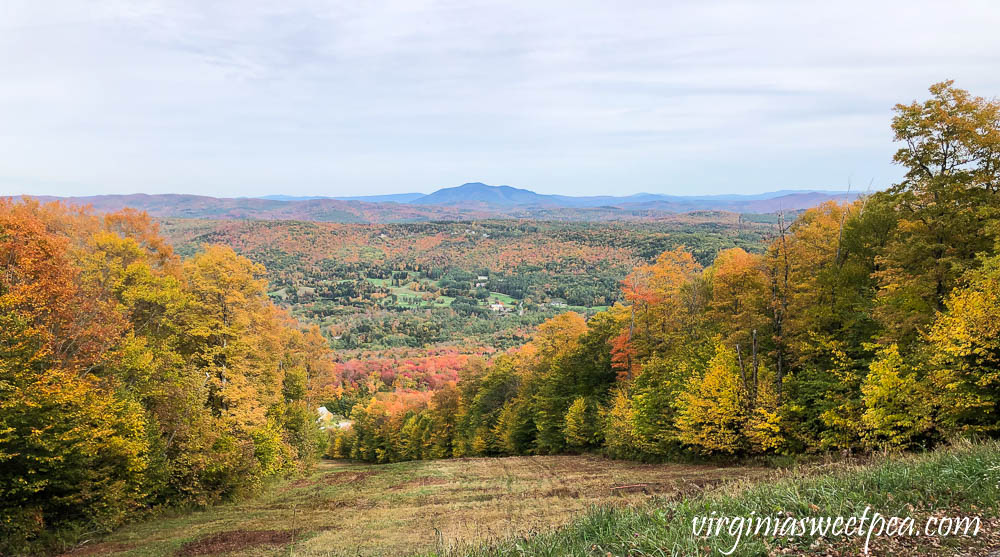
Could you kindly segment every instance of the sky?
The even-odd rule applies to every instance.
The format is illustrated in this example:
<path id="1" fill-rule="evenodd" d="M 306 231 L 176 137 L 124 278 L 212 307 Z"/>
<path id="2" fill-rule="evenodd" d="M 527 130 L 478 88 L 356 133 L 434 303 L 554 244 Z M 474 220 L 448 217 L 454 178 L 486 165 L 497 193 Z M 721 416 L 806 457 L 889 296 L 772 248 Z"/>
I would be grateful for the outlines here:
<path id="1" fill-rule="evenodd" d="M 1000 4 L 995 2 L 749 1 L 745 2 L 431 1 L 129 1 L 0 0 L 0 194 L 83 195 L 122 193 L 189 193 L 228 197 L 276 194 L 346 196 L 429 191 L 473 181 L 572 195 L 756 193 L 784 189 L 880 189 L 898 180 L 903 173 L 890 162 L 896 147 L 889 127 L 893 104 L 927 98 L 927 86 L 948 79 L 982 97 L 1000 96 Z"/>

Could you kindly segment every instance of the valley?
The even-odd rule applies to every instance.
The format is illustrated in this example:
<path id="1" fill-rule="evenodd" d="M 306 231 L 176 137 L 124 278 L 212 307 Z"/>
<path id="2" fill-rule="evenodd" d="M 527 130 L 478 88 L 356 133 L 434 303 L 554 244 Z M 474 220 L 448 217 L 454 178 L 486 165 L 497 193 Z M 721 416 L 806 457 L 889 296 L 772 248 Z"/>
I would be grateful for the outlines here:
<path id="1" fill-rule="evenodd" d="M 561 312 L 574 311 L 590 315 L 621 301 L 620 281 L 635 267 L 676 246 L 687 246 L 701 263 L 709 263 L 718 251 L 734 247 L 760 252 L 767 237 L 774 234 L 774 217 L 711 212 L 675 215 L 652 222 L 600 223 L 500 220 L 370 225 L 291 221 L 159 219 L 164 233 L 181 255 L 193 255 L 203 244 L 222 243 L 266 268 L 270 297 L 305 323 L 316 324 L 335 350 L 376 350 L 451 345 L 467 351 L 502 350 L 523 344 L 535 326 Z"/>

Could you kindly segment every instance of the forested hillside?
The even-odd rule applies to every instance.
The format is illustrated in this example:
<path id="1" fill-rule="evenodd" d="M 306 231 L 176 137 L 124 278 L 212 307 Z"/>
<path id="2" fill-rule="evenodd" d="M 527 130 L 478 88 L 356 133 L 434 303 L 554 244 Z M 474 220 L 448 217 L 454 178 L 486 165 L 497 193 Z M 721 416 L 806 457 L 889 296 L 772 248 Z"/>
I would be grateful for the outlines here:
<path id="1" fill-rule="evenodd" d="M 653 263 L 637 265 L 621 284 L 623 301 L 589 319 L 570 311 L 542 323 L 529 343 L 487 361 L 474 361 L 460 371 L 458 383 L 436 391 L 427 402 L 401 392 L 355 402 L 350 414 L 354 426 L 336 432 L 333 455 L 381 461 L 473 455 L 539 454 L 593 450 L 624 458 L 667 458 L 684 453 L 738 455 L 928 446 L 957 434 L 996 435 L 1000 426 L 1000 263 L 997 241 L 1000 230 L 1000 103 L 973 96 L 947 83 L 933 85 L 929 101 L 897 106 L 891 129 L 902 146 L 893 159 L 907 170 L 905 179 L 894 187 L 846 205 L 826 203 L 777 226 L 777 233 L 761 254 L 732 247 L 707 264 L 682 246 L 663 253 Z"/>
<path id="2" fill-rule="evenodd" d="M 308 393 L 310 378 L 328 364 L 327 342 L 313 329 L 305 331 L 267 298 L 263 268 L 221 246 L 207 246 L 183 262 L 157 233 L 157 226 L 146 216 L 129 210 L 99 218 L 61 205 L 0 200 L 0 532 L 0 554 L 19 554 L 25 541 L 60 530 L 105 531 L 160 507 L 207 504 L 256 491 L 265 480 L 310 466 L 322 447 Z"/>
<path id="3" fill-rule="evenodd" d="M 568 308 L 590 315 L 620 300 L 619 282 L 638 264 L 650 261 L 663 251 L 681 245 L 690 247 L 699 261 L 709 263 L 718 251 L 735 246 L 758 252 L 774 232 L 773 215 L 738 215 L 730 213 L 695 213 L 644 223 L 564 223 L 537 221 L 484 221 L 468 223 L 443 222 L 388 225 L 362 225 L 285 221 L 231 221 L 163 220 L 164 232 L 182 255 L 195 253 L 203 243 L 222 243 L 267 268 L 272 298 L 302 321 L 319 325 L 335 349 L 380 349 L 447 344 L 476 350 L 482 347 L 505 349 L 525 343 L 534 327 Z"/>

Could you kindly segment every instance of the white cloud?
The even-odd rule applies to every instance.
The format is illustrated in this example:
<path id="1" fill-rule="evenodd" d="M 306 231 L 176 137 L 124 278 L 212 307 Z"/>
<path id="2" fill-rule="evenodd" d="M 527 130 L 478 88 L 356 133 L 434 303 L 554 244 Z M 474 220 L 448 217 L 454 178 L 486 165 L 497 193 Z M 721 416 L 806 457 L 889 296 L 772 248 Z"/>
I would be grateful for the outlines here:
<path id="1" fill-rule="evenodd" d="M 174 191 L 234 195 L 427 191 L 473 179 L 563 193 L 732 192 L 795 187 L 836 187 L 873 178 L 885 185 L 900 174 L 889 163 L 893 150 L 888 125 L 893 103 L 923 97 L 929 84 L 949 77 L 976 93 L 993 97 L 1000 89 L 1000 10 L 993 2 L 649 2 L 463 2 L 459 1 L 321 2 L 39 2 L 7 0 L 0 13 L 0 193 L 76 194 Z"/>

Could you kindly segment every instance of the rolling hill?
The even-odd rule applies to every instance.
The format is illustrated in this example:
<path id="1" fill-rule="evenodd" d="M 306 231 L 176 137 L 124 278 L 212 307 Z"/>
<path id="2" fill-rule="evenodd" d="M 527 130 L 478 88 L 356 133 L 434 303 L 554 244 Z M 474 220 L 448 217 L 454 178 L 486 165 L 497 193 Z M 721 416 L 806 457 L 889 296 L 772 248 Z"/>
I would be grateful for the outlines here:
<path id="1" fill-rule="evenodd" d="M 598 221 L 662 219 L 672 214 L 703 211 L 759 214 L 801 210 L 829 200 L 845 201 L 857 197 L 856 193 L 821 191 L 779 191 L 752 195 L 674 196 L 646 193 L 623 197 L 547 195 L 508 186 L 493 186 L 476 182 L 442 189 L 426 195 L 415 193 L 355 197 L 351 198 L 272 196 L 260 198 L 217 198 L 197 195 L 159 194 L 106 195 L 62 198 L 38 196 L 41 201 L 58 199 L 92 207 L 98 212 L 113 211 L 128 207 L 145 211 L 156 217 L 215 219 L 290 220 L 354 223 L 385 223 L 498 219 L 536 219 L 566 221 Z"/>

